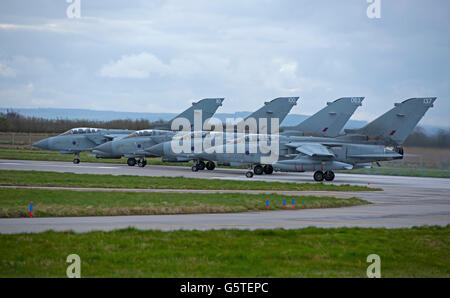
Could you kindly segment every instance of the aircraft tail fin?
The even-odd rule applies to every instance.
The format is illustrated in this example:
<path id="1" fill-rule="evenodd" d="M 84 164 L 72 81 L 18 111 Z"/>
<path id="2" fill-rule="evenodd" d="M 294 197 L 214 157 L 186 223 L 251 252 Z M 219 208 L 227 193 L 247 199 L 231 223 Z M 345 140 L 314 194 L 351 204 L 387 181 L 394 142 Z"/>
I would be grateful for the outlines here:
<path id="1" fill-rule="evenodd" d="M 202 110 L 202 127 L 204 122 L 213 116 L 219 107 L 222 106 L 222 102 L 224 101 L 224 98 L 206 98 L 194 103 L 190 107 L 169 121 L 168 127 L 170 128 L 174 120 L 178 118 L 184 118 L 188 120 L 192 126 L 194 123 L 194 117 L 195 111 Z"/>
<path id="2" fill-rule="evenodd" d="M 289 113 L 293 107 L 293 106 L 297 104 L 298 97 L 280 97 L 274 99 L 269 102 L 265 102 L 263 107 L 262 107 L 245 118 L 244 121 L 250 118 L 254 118 L 258 122 L 262 118 L 267 118 L 267 123 L 270 124 L 272 118 L 278 118 L 280 124 Z"/>
<path id="3" fill-rule="evenodd" d="M 395 107 L 374 120 L 363 127 L 359 129 L 345 129 L 346 134 L 364 135 L 371 139 L 378 139 L 387 145 L 402 145 L 403 143 L 413 130 L 429 108 L 433 106 L 436 97 L 426 97 L 422 98 L 412 98 L 396 104 Z"/>
<path id="4" fill-rule="evenodd" d="M 344 126 L 359 106 L 361 107 L 364 97 L 344 97 L 327 104 L 327 106 L 305 120 L 296 126 L 290 128 L 293 130 L 300 132 L 303 134 L 309 134 L 317 136 L 321 136 L 334 137 L 338 135 Z"/>

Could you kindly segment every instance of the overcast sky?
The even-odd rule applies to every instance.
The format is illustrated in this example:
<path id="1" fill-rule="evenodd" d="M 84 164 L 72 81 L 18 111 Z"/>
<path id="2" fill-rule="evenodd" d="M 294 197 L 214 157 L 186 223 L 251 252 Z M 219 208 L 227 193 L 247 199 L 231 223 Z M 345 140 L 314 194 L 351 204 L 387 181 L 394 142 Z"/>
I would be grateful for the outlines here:
<path id="1" fill-rule="evenodd" d="M 225 103 L 217 112 L 251 111 L 259 107 L 263 102 L 279 96 L 300 96 L 299 103 L 291 113 L 311 114 L 323 107 L 326 102 L 345 96 L 365 96 L 364 105 L 355 114 L 353 119 L 370 120 L 392 107 L 394 103 L 411 97 L 438 96 L 435 108 L 430 110 L 421 123 L 431 125 L 450 126 L 450 0 L 381 0 L 381 19 L 371 19 L 367 17 L 368 0 L 325 1 L 273 0 L 182 0 L 178 1 L 162 0 L 129 1 L 109 0 L 81 0 L 81 18 L 68 18 L 66 10 L 70 4 L 63 0 L 23 1 L 17 0 L 1 0 L 0 8 L 0 107 L 25 108 L 43 107 L 72 108 L 142 112 L 179 112 L 193 101 L 206 97 L 225 97 Z"/>

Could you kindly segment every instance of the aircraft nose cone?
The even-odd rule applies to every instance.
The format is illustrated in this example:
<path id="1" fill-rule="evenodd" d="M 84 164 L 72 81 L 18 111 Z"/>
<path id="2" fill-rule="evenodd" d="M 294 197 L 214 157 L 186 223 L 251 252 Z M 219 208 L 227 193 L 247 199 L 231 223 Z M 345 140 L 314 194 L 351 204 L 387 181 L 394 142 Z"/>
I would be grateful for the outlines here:
<path id="1" fill-rule="evenodd" d="M 94 148 L 94 150 L 99 151 L 106 153 L 114 153 L 111 151 L 113 151 L 111 142 L 107 142 L 107 143 L 102 144 Z"/>
<path id="2" fill-rule="evenodd" d="M 32 144 L 32 146 L 42 149 L 47 149 L 48 151 L 49 147 L 49 141 L 48 139 L 44 139 L 42 140 L 41 140 L 37 142 Z"/>
<path id="3" fill-rule="evenodd" d="M 145 150 L 149 153 L 156 156 L 163 156 L 164 154 L 164 143 L 160 143 L 160 144 L 155 145 Z"/>

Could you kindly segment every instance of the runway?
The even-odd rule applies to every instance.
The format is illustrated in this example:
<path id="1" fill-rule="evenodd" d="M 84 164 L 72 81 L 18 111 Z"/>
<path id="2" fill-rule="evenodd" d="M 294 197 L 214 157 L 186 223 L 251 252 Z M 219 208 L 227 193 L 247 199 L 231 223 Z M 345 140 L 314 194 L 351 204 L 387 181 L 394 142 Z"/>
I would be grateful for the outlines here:
<path id="1" fill-rule="evenodd" d="M 31 218 L 0 219 L 0 233 L 40 232 L 46 230 L 86 232 L 96 230 L 108 231 L 120 228 L 133 227 L 140 229 L 173 230 L 185 229 L 190 230 L 200 230 L 230 228 L 239 229 L 284 228 L 288 229 L 312 226 L 321 227 L 376 227 L 395 228 L 425 225 L 436 225 L 445 226 L 450 224 L 450 179 L 411 177 L 344 174 L 338 173 L 333 184 L 352 184 L 383 188 L 383 192 L 345 192 L 346 196 L 355 196 L 371 202 L 372 204 L 363 206 L 327 209 L 291 210 L 226 214 L 163 215 L 159 216 L 74 217 L 62 218 Z M 220 168 L 213 171 L 202 171 L 194 173 L 187 167 L 164 166 L 130 167 L 126 165 L 98 163 L 82 163 L 77 165 L 67 162 L 54 162 L 11 160 L 0 160 L 0 170 L 27 170 L 99 174 L 151 176 L 178 176 L 195 178 L 240 180 L 250 183 L 257 180 L 287 182 L 312 182 L 312 173 L 276 173 L 248 179 L 244 176 L 245 170 L 238 169 Z"/>

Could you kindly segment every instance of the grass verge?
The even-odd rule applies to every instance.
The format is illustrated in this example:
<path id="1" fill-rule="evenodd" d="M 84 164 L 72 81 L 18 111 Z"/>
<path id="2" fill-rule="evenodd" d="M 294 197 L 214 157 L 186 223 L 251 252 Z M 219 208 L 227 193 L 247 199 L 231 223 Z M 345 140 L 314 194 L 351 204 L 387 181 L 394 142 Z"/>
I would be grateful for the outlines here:
<path id="1" fill-rule="evenodd" d="M 67 265 L 66 259 L 69 254 L 77 253 L 81 259 L 81 277 L 366 277 L 366 271 L 369 264 L 365 261 L 369 254 L 378 254 L 381 259 L 381 277 L 450 277 L 450 259 L 448 254 L 450 241 L 450 227 L 422 227 L 407 229 L 385 229 L 347 228 L 331 229 L 311 228 L 292 230 L 261 230 L 251 231 L 243 230 L 181 231 L 166 232 L 129 229 L 110 232 L 94 232 L 78 234 L 70 232 L 48 232 L 37 234 L 0 235 L 0 277 L 65 277 Z"/>
<path id="2" fill-rule="evenodd" d="M 73 162 L 74 154 L 60 154 L 59 152 L 55 151 L 42 150 L 34 148 L 0 148 L 0 159 L 17 160 L 26 160 L 49 161 L 58 161 Z M 80 159 L 82 162 L 99 163 L 126 164 L 126 159 L 123 158 L 119 159 L 99 159 L 93 156 L 89 156 L 93 154 L 89 152 L 80 152 Z M 185 166 L 192 166 L 193 163 L 172 163 L 162 162 L 161 158 L 147 158 L 147 165 L 162 165 Z"/>
<path id="3" fill-rule="evenodd" d="M 215 193 L 211 194 L 179 193 L 149 193 L 127 192 L 95 192 L 56 190 L 6 189 L 0 189 L 0 217 L 28 217 L 29 202 L 33 200 L 34 210 L 34 217 L 75 216 L 103 216 L 126 215 L 149 215 L 172 214 L 205 213 L 220 213 L 258 211 L 264 210 L 266 206 L 266 200 L 270 199 L 271 210 L 281 210 L 286 196 L 271 194 Z M 300 209 L 342 207 L 368 204 L 368 202 L 357 198 L 343 199 L 328 197 L 300 196 L 290 196 L 286 203 L 287 208 L 291 208 L 291 199 L 295 199 L 295 208 Z"/>
<path id="4" fill-rule="evenodd" d="M 370 188 L 365 186 L 349 185 L 339 185 L 319 183 L 287 183 L 277 182 L 253 181 L 245 180 L 241 181 L 233 180 L 206 179 L 175 177 L 155 177 L 124 175 L 107 175 L 85 174 L 64 173 L 37 171 L 28 171 L 0 170 L 0 185 L 48 186 L 79 187 L 87 188 L 91 187 L 104 188 L 128 188 L 151 189 L 181 189 L 224 190 L 275 190 L 298 191 L 365 191 L 382 190 L 377 188 Z"/>

